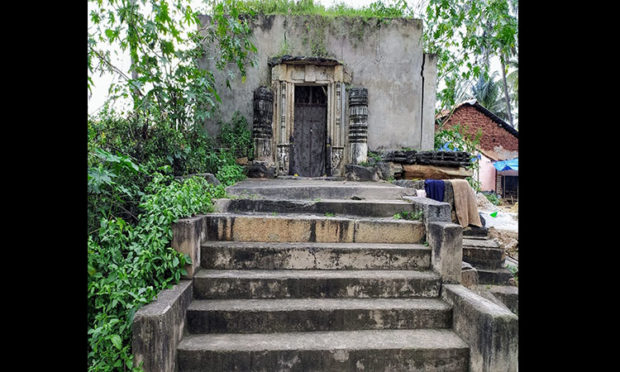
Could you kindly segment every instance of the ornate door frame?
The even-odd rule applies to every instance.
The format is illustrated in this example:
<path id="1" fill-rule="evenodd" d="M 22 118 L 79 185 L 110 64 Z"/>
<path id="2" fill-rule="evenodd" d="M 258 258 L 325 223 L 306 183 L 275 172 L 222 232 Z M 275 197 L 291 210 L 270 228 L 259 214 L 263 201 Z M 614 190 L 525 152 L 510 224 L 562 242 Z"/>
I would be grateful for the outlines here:
<path id="1" fill-rule="evenodd" d="M 321 85 L 327 88 L 327 146 L 326 150 L 331 160 L 330 164 L 326 164 L 328 176 L 340 176 L 344 175 L 345 156 L 349 156 L 347 148 L 348 143 L 347 128 L 348 122 L 346 84 L 351 83 L 351 75 L 342 63 L 332 59 L 299 57 L 279 58 L 276 62 L 270 62 L 271 70 L 271 86 L 273 94 L 272 149 L 277 149 L 272 154 L 277 175 L 288 175 L 291 143 L 291 138 L 294 128 L 294 102 L 295 85 Z"/>

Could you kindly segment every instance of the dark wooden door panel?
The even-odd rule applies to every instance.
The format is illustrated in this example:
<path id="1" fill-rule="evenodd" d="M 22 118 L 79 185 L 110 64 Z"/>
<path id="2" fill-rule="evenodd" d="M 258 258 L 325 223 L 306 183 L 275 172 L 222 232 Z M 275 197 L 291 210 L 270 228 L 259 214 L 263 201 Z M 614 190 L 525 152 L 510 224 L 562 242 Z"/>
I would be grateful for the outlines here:
<path id="1" fill-rule="evenodd" d="M 325 171 L 326 124 L 327 113 L 326 96 L 321 86 L 297 86 L 295 89 L 295 115 L 293 137 L 293 161 L 291 165 L 291 173 L 296 173 L 301 176 L 312 177 L 318 177 L 324 175 Z"/>

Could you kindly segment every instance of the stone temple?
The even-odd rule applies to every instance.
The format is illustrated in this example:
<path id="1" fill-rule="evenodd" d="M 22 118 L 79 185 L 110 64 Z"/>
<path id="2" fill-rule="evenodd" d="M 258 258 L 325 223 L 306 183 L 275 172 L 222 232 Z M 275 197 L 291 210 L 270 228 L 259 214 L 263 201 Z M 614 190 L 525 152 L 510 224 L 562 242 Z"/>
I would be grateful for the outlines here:
<path id="1" fill-rule="evenodd" d="M 376 152 L 406 149 L 420 151 L 433 150 L 436 77 L 436 56 L 423 52 L 422 21 L 417 19 L 368 19 L 347 17 L 293 16 L 287 15 L 257 15 L 249 20 L 252 31 L 252 41 L 257 48 L 254 66 L 247 69 L 247 79 L 243 82 L 239 79 L 230 82 L 230 89 L 226 87 L 226 73 L 216 70 L 212 61 L 205 57 L 201 66 L 215 72 L 222 103 L 215 119 L 205 124 L 210 135 L 218 134 L 217 120 L 229 121 L 235 111 L 240 112 L 252 126 L 254 145 L 254 165 L 264 166 L 272 176 L 296 175 L 308 177 L 329 176 L 344 176 L 345 164 L 359 164 L 367 161 L 368 151 Z M 202 22 L 210 22 L 209 16 L 202 16 Z"/>
<path id="2" fill-rule="evenodd" d="M 206 126 L 211 135 L 217 135 L 219 119 L 228 122 L 237 110 L 251 123 L 255 154 L 249 168 L 263 168 L 263 175 L 226 187 L 226 198 L 214 199 L 214 212 L 177 220 L 172 225 L 172 248 L 190 258 L 180 282 L 137 311 L 132 323 L 132 351 L 135 363 L 148 372 L 246 371 L 293 372 L 395 371 L 456 372 L 518 371 L 518 290 L 506 287 L 503 250 L 485 239 L 484 232 L 455 222 L 458 187 L 445 187 L 444 202 L 420 195 L 430 168 L 437 179 L 450 178 L 471 161 L 469 153 L 433 151 L 436 59 L 422 51 L 422 21 L 407 19 L 380 20 L 356 18 L 270 15 L 252 18 L 253 42 L 258 50 L 255 66 L 248 69 L 246 81 L 232 81 L 228 90 L 225 71 L 215 76 L 222 101 L 220 113 Z M 350 179 L 351 169 L 377 168 L 387 164 L 388 169 L 401 167 L 402 178 L 391 182 L 360 182 Z M 217 71 L 206 58 L 202 67 Z"/>

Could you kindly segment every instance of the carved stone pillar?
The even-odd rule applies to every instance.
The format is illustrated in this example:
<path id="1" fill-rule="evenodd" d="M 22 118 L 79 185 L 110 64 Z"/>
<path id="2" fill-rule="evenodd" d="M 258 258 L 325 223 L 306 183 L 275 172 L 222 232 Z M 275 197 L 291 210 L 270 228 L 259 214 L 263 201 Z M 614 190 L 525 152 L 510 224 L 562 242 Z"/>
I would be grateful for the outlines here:
<path id="1" fill-rule="evenodd" d="M 355 164 L 359 164 L 367 161 L 367 155 L 368 149 L 367 142 L 368 120 L 368 92 L 366 88 L 350 88 L 349 93 L 349 129 L 350 163 Z"/>
<path id="2" fill-rule="evenodd" d="M 261 86 L 254 91 L 253 98 L 253 129 L 252 133 L 254 148 L 254 160 L 269 165 L 273 164 L 272 157 L 272 140 L 273 94 L 269 87 Z"/>

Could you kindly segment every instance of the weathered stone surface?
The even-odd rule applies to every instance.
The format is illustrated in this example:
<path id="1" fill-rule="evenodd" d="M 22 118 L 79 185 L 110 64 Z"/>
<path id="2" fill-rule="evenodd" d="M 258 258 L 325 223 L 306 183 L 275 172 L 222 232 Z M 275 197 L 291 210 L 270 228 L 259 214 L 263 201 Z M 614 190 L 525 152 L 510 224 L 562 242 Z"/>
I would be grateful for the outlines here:
<path id="1" fill-rule="evenodd" d="M 494 269 L 478 268 L 479 284 L 507 285 L 511 284 L 511 279 L 513 279 L 513 275 L 508 269 L 504 268 Z"/>
<path id="2" fill-rule="evenodd" d="M 410 180 L 402 179 L 397 179 L 399 180 L 395 180 L 391 183 L 397 186 L 408 188 L 414 188 L 414 181 Z"/>
<path id="3" fill-rule="evenodd" d="M 401 177 L 403 170 L 402 165 L 397 163 L 391 162 L 386 162 L 380 161 L 375 164 L 375 168 L 377 169 L 377 173 L 380 179 L 387 180 Z"/>
<path id="4" fill-rule="evenodd" d="M 189 333 L 253 333 L 337 331 L 373 329 L 390 329 L 451 328 L 451 307 L 442 300 L 433 299 L 268 299 L 238 300 L 196 300 L 188 307 L 187 316 Z"/>
<path id="5" fill-rule="evenodd" d="M 363 269 L 395 269 L 416 270 L 430 268 L 430 248 L 420 244 L 388 244 L 366 243 L 291 243 L 229 242 L 209 241 L 202 245 L 201 266 L 208 269 L 264 269 L 268 270 L 295 269 L 322 269 L 326 270 Z"/>
<path id="6" fill-rule="evenodd" d="M 504 251 L 497 243 L 492 240 L 487 240 L 469 239 L 463 238 L 463 261 L 467 262 L 476 267 L 482 269 L 500 269 L 503 267 L 505 260 L 505 255 Z"/>
<path id="7" fill-rule="evenodd" d="M 380 177 L 378 171 L 375 167 L 369 167 L 353 164 L 345 164 L 345 176 L 347 180 L 352 181 L 379 181 Z"/>
<path id="8" fill-rule="evenodd" d="M 397 270 L 213 270 L 201 269 L 194 275 L 194 290 L 195 298 L 201 299 L 288 298 L 386 298 L 435 297 L 439 295 L 440 280 L 438 274 L 427 271 Z"/>
<path id="9" fill-rule="evenodd" d="M 411 164 L 412 165 L 403 164 L 404 178 L 440 179 L 453 179 L 451 178 L 463 179 L 467 177 L 471 177 L 473 174 L 473 170 L 468 170 L 462 167 L 456 168 L 445 167 L 429 165 Z"/>
<path id="10" fill-rule="evenodd" d="M 476 269 L 472 266 L 466 262 L 462 262 L 461 283 L 464 286 L 471 289 L 476 287 L 478 283 L 478 274 Z"/>
<path id="11" fill-rule="evenodd" d="M 514 372 L 518 371 L 518 317 L 508 310 L 484 298 L 461 285 L 445 284 L 442 286 L 441 297 L 453 306 L 453 329 L 470 347 L 470 371 L 474 372 L 485 371 L 501 371 Z"/>
<path id="12" fill-rule="evenodd" d="M 185 325 L 185 315 L 193 297 L 193 288 L 191 280 L 183 280 L 178 284 L 169 289 L 161 291 L 155 300 L 139 309 L 135 314 L 132 326 L 132 349 L 135 365 L 143 364 L 144 372 L 176 372 L 176 363 L 177 347 L 183 336 Z"/>
<path id="13" fill-rule="evenodd" d="M 325 218 L 324 216 L 302 215 L 261 215 L 223 214 L 210 214 L 205 217 L 203 221 L 206 234 L 208 240 L 271 242 L 298 242 L 349 243 L 353 242 L 366 243 L 420 243 L 425 234 L 424 224 L 419 221 L 387 219 L 373 219 L 338 217 Z"/>
<path id="14" fill-rule="evenodd" d="M 183 278 L 191 278 L 199 266 L 200 262 L 200 245 L 206 236 L 206 232 L 203 228 L 205 216 L 197 216 L 191 218 L 181 219 L 172 224 L 173 235 L 171 244 L 173 249 L 181 253 L 190 257 L 191 263 L 184 266 L 187 273 Z"/>
<path id="15" fill-rule="evenodd" d="M 332 213 L 336 215 L 374 217 L 392 217 L 397 213 L 404 211 L 413 211 L 412 204 L 406 201 L 400 200 L 348 200 L 344 199 L 310 200 L 262 199 L 220 199 L 216 201 L 216 211 L 220 212 L 241 213 L 308 213 L 322 215 L 326 213 Z"/>
<path id="16" fill-rule="evenodd" d="M 216 185 L 216 186 L 221 184 L 219 180 L 211 173 L 205 173 L 204 175 L 207 181 L 211 184 Z"/>
<path id="17" fill-rule="evenodd" d="M 244 167 L 246 168 L 247 176 L 250 178 L 275 178 L 275 167 L 271 166 L 267 166 L 263 163 L 253 162 Z"/>
<path id="18" fill-rule="evenodd" d="M 423 221 L 427 224 L 434 221 L 451 222 L 450 209 L 450 204 L 443 202 L 439 202 L 435 200 L 428 198 L 424 197 L 420 197 L 404 196 L 403 199 L 410 201 L 413 205 L 416 210 L 423 210 Z"/>
<path id="19" fill-rule="evenodd" d="M 411 370 L 432 372 L 447 371 L 467 371 L 469 350 L 466 344 L 450 330 L 437 329 L 423 330 L 377 330 L 326 332 L 256 334 L 189 335 L 179 347 L 179 371 L 246 371 L 251 364 L 252 371 L 269 372 L 273 371 L 308 372 L 381 371 L 400 371 Z"/>
<path id="20" fill-rule="evenodd" d="M 518 287 L 514 286 L 494 285 L 484 285 L 483 288 L 490 293 L 496 298 L 500 300 L 510 311 L 518 315 L 519 311 L 518 310 L 519 306 L 518 295 Z"/>
<path id="21" fill-rule="evenodd" d="M 226 188 L 226 192 L 231 195 L 249 198 L 274 199 L 302 199 L 309 200 L 322 199 L 350 199 L 355 196 L 365 200 L 372 200 L 399 199 L 405 195 L 412 195 L 415 191 L 382 182 L 354 182 L 350 181 L 338 182 L 327 180 L 293 179 L 249 179 Z"/>
<path id="22" fill-rule="evenodd" d="M 448 222 L 435 221 L 427 224 L 427 240 L 432 250 L 431 261 L 433 269 L 441 275 L 443 283 L 461 283 L 462 249 L 462 226 Z"/>

